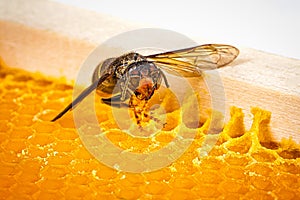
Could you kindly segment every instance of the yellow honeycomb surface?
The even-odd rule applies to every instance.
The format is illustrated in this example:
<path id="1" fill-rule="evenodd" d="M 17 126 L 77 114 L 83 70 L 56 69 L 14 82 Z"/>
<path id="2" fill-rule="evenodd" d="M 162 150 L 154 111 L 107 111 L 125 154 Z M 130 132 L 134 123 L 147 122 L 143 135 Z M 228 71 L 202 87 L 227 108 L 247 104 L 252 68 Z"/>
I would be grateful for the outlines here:
<path id="1" fill-rule="evenodd" d="M 219 135 L 206 135 L 210 118 L 200 127 L 186 128 L 186 133 L 193 130 L 197 133 L 191 145 L 181 157 L 171 164 L 156 171 L 145 173 L 131 173 L 118 171 L 103 164 L 94 158 L 86 149 L 79 137 L 74 125 L 72 112 L 67 113 L 64 117 L 55 122 L 49 121 L 71 101 L 73 87 L 64 80 L 47 78 L 39 74 L 34 74 L 17 69 L 9 68 L 1 61 L 0 76 L 0 187 L 0 199 L 286 199 L 300 199 L 300 147 L 291 139 L 285 139 L 278 143 L 272 141 L 272 136 L 268 126 L 271 116 L 269 112 L 256 108 L 252 108 L 253 124 L 251 130 L 245 130 L 243 123 L 243 114 L 240 108 L 231 108 L 231 118 Z M 176 135 L 176 126 L 178 126 L 178 105 L 166 105 L 168 95 L 167 91 L 161 103 L 167 110 L 166 124 L 161 131 L 150 139 L 130 136 L 121 131 L 111 118 L 110 114 L 105 114 L 110 108 L 105 105 L 98 105 L 99 122 L 112 143 L 127 151 L 142 152 L 154 151 L 171 142 Z M 218 136 L 217 142 L 205 156 L 201 155 L 203 140 Z"/>

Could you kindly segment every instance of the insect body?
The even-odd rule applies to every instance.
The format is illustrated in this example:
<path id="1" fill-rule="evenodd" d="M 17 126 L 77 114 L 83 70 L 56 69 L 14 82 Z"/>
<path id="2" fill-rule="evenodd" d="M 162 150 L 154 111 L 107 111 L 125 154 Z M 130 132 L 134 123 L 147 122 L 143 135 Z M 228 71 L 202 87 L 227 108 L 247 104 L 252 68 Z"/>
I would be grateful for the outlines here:
<path id="1" fill-rule="evenodd" d="M 131 103 L 133 99 L 147 102 L 160 86 L 163 79 L 167 88 L 169 85 L 167 79 L 163 71 L 164 70 L 172 74 L 178 75 L 179 74 L 185 77 L 196 77 L 201 75 L 201 71 L 215 69 L 226 65 L 233 61 L 239 54 L 239 50 L 233 46 L 217 44 L 208 44 L 199 46 L 156 54 L 145 56 L 135 53 L 128 53 L 116 58 L 110 58 L 99 64 L 94 72 L 91 85 L 83 91 L 80 95 L 51 121 L 55 121 L 63 116 L 68 111 L 75 107 L 79 103 L 88 95 L 95 90 L 103 92 L 113 96 L 109 98 L 102 98 L 102 101 L 107 104 L 114 106 L 121 106 L 126 100 L 130 99 L 129 107 L 137 104 Z M 139 116 L 136 112 L 134 116 Z"/>
<path id="2" fill-rule="evenodd" d="M 167 80 L 164 75 L 160 68 L 157 67 L 153 62 L 149 61 L 144 57 L 137 53 L 129 53 L 124 55 L 117 58 L 111 58 L 98 65 L 94 72 L 92 82 L 96 82 L 99 78 L 106 74 L 111 74 L 102 84 L 98 85 L 97 90 L 103 92 L 110 94 L 117 94 L 111 98 L 107 99 L 102 99 L 103 102 L 112 105 L 117 106 L 134 95 L 141 100 L 149 100 L 153 94 L 155 90 L 159 88 L 163 76 L 165 81 L 166 85 L 168 85 Z"/>

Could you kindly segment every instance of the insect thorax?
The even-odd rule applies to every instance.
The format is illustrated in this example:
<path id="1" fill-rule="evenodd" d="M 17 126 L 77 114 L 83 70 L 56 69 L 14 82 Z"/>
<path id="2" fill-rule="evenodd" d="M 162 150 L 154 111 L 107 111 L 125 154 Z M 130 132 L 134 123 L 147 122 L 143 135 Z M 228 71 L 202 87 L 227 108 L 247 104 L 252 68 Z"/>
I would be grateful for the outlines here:
<path id="1" fill-rule="evenodd" d="M 125 54 L 117 58 L 116 59 L 112 64 L 114 69 L 114 75 L 117 77 L 115 78 L 121 79 L 128 71 L 132 64 L 143 61 L 146 61 L 146 58 L 138 53 L 132 52 L 131 53 Z"/>

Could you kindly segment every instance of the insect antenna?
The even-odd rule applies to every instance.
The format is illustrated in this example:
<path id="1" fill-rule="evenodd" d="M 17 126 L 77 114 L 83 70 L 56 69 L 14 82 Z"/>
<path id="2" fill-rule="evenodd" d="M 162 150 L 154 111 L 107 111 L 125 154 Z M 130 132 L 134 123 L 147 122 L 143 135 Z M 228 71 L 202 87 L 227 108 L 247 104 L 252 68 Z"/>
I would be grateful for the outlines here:
<path id="1" fill-rule="evenodd" d="M 60 118 L 67 112 L 70 110 L 72 110 L 77 105 L 87 96 L 98 87 L 98 85 L 102 84 L 102 82 L 106 80 L 106 79 L 110 74 L 107 73 L 102 76 L 96 81 L 93 83 L 82 92 L 81 92 L 79 96 L 75 98 L 75 100 L 71 103 L 62 111 L 55 117 L 50 121 L 53 122 Z"/>

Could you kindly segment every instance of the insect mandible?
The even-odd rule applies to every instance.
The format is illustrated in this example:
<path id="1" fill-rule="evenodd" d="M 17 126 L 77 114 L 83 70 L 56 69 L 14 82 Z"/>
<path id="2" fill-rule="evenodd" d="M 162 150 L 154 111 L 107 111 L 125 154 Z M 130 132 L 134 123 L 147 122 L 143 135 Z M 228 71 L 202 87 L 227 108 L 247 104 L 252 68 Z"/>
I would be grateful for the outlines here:
<path id="1" fill-rule="evenodd" d="M 95 90 L 103 92 L 112 96 L 109 98 L 102 98 L 102 102 L 114 106 L 119 106 L 134 95 L 137 99 L 147 101 L 152 97 L 154 93 L 160 86 L 163 80 L 166 86 L 169 87 L 168 81 L 163 71 L 179 76 L 178 75 L 185 77 L 196 77 L 201 76 L 201 70 L 210 70 L 222 67 L 232 62 L 239 55 L 239 51 L 235 46 L 220 44 L 206 44 L 198 46 L 182 49 L 144 56 L 138 53 L 132 52 L 128 53 L 116 58 L 109 58 L 98 65 L 93 74 L 92 80 L 92 84 L 79 94 L 79 96 L 54 118 L 50 121 L 55 121 L 63 116 L 67 112 L 72 109 L 78 104 L 88 95 Z"/>

